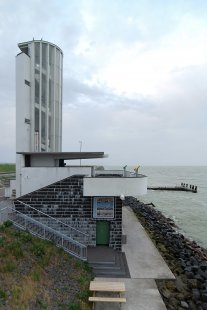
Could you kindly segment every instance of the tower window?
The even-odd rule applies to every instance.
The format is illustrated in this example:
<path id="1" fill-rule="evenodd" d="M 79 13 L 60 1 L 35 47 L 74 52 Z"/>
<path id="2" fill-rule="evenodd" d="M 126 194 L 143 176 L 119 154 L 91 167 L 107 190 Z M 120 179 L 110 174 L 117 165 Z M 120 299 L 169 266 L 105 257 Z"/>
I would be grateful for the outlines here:
<path id="1" fill-rule="evenodd" d="M 29 86 L 30 86 L 30 82 L 27 80 L 25 80 L 25 84 Z"/>
<path id="2" fill-rule="evenodd" d="M 35 108 L 35 131 L 38 131 L 39 133 L 39 121 L 40 117 L 39 113 L 39 109 Z"/>
<path id="3" fill-rule="evenodd" d="M 30 155 L 25 155 L 25 167 L 31 167 L 31 160 Z"/>

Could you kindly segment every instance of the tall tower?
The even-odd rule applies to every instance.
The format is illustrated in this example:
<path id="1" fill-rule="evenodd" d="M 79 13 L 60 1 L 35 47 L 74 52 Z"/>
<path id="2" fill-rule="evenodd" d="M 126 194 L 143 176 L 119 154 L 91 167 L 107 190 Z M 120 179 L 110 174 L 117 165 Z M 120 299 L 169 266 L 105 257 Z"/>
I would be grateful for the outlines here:
<path id="1" fill-rule="evenodd" d="M 21 51 L 16 57 L 16 152 L 60 152 L 62 148 L 62 85 L 63 63 L 63 53 L 61 49 L 54 44 L 41 40 L 35 40 L 27 42 L 19 43 L 18 46 Z"/>

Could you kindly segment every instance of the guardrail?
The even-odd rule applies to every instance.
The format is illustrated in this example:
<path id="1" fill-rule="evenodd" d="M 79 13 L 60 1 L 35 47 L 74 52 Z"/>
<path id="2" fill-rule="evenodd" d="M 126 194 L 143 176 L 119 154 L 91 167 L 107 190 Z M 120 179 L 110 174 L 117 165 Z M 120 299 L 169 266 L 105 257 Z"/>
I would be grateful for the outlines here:
<path id="1" fill-rule="evenodd" d="M 32 218 L 36 218 L 36 220 L 60 232 L 64 230 L 64 234 L 77 241 L 81 240 L 82 244 L 87 244 L 88 238 L 88 234 L 84 233 L 81 231 L 67 224 L 62 221 L 55 218 L 41 211 L 36 208 L 29 205 L 19 200 L 15 200 L 25 207 L 25 212 L 26 213 L 22 212 L 20 213 L 26 214 L 30 216 L 28 213 L 28 210 L 30 210 L 34 213 L 31 216 Z"/>
<path id="2" fill-rule="evenodd" d="M 67 252 L 79 259 L 86 261 L 87 259 L 87 247 L 85 244 L 81 243 L 62 233 L 46 225 L 27 215 L 19 211 L 12 207 L 8 206 L 0 210 L 0 221 L 9 220 L 17 227 L 21 229 L 25 230 L 38 237 L 42 239 L 51 241 L 55 243 L 59 247 L 63 248 Z M 5 211 L 7 211 L 7 216 L 4 218 Z"/>
<path id="3" fill-rule="evenodd" d="M 114 175 L 116 177 L 126 177 L 131 178 L 129 177 L 134 178 L 132 177 L 140 178 L 145 177 L 144 175 L 134 172 L 126 170 L 117 170 L 113 169 L 115 170 L 95 170 L 95 175 L 93 176 L 97 177 L 101 176 L 103 177 L 112 176 Z"/>
<path id="4" fill-rule="evenodd" d="M 8 218 L 8 207 L 8 206 L 1 209 L 0 210 L 0 224 L 1 224 L 7 220 Z"/>

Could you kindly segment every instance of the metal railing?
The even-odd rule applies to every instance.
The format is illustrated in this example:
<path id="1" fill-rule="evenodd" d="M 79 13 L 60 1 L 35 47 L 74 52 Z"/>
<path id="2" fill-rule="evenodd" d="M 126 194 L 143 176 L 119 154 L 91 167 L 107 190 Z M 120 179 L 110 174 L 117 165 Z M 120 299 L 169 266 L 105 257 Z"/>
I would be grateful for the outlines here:
<path id="1" fill-rule="evenodd" d="M 87 245 L 88 239 L 88 234 L 84 233 L 81 231 L 67 224 L 62 221 L 51 216 L 46 213 L 39 210 L 19 200 L 15 200 L 21 204 L 25 207 L 25 211 L 27 215 L 46 225 L 53 229 L 65 234 L 66 235 L 75 240 L 82 243 Z M 28 210 L 35 211 L 30 215 L 28 212 Z"/>
<path id="2" fill-rule="evenodd" d="M 8 206 L 5 207 L 1 209 L 0 210 L 0 225 L 8 219 Z"/>
<path id="3" fill-rule="evenodd" d="M 134 172 L 126 170 L 95 170 L 94 176 L 96 177 L 103 176 L 107 177 L 107 175 L 110 176 L 114 176 L 112 175 L 119 177 L 117 176 L 122 177 L 133 178 L 137 177 L 135 178 L 140 178 L 145 177 L 145 176 L 139 173 Z"/>
<path id="4" fill-rule="evenodd" d="M 86 261 L 87 259 L 87 246 L 84 244 L 75 240 L 63 233 L 54 229 L 23 213 L 17 210 L 13 207 L 8 206 L 0 210 L 0 220 L 9 220 L 17 227 L 21 229 L 25 230 L 38 237 L 42 239 L 51 241 L 55 243 L 59 247 L 63 248 L 67 252 L 79 259 Z M 8 216 L 4 217 L 5 211 L 7 211 L 7 215 Z"/>

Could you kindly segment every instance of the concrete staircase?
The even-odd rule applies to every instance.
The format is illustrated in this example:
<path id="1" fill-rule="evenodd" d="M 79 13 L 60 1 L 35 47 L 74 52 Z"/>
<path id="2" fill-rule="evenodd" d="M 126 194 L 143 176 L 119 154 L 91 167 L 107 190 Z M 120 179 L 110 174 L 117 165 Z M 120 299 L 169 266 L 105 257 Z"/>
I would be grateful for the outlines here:
<path id="1" fill-rule="evenodd" d="M 130 275 L 125 255 L 125 253 L 116 251 L 106 246 L 98 246 L 96 247 L 88 247 L 88 260 L 89 266 L 93 268 L 94 275 L 97 277 L 112 277 L 117 278 L 115 277 L 124 278 L 130 278 Z"/>

